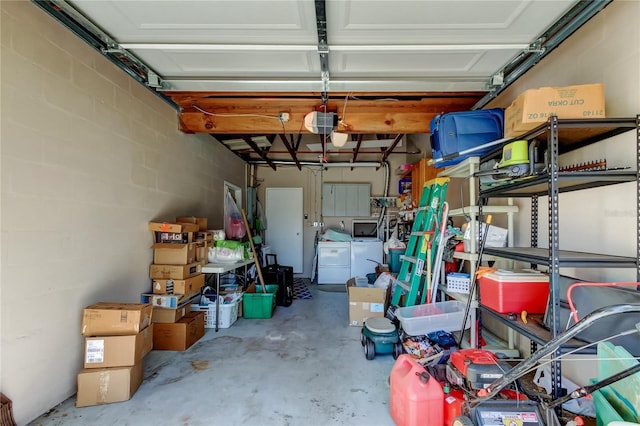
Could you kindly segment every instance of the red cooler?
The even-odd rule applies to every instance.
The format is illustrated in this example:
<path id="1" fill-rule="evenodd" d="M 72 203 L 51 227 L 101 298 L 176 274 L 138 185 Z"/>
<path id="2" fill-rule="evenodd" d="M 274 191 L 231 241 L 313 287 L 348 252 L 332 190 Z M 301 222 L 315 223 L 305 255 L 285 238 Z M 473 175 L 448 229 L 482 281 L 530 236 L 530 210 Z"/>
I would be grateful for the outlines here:
<path id="1" fill-rule="evenodd" d="M 479 288 L 480 300 L 483 305 L 500 313 L 519 313 L 524 310 L 532 314 L 544 314 L 546 309 L 549 293 L 549 280 L 548 275 L 534 271 L 512 271 L 500 269 L 482 276 L 479 280 Z"/>

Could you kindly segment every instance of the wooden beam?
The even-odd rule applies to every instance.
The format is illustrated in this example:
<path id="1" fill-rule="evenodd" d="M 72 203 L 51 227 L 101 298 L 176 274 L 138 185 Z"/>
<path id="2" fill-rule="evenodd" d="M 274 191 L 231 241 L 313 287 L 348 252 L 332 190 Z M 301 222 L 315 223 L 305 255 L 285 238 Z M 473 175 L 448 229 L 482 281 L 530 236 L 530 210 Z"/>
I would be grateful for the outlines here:
<path id="1" fill-rule="evenodd" d="M 275 134 L 286 133 L 308 133 L 303 124 L 306 115 L 323 107 L 319 100 L 309 99 L 258 98 L 204 98 L 196 100 L 192 98 L 182 98 L 179 104 L 183 111 L 179 115 L 180 131 L 194 133 L 237 134 Z M 344 100 L 328 101 L 327 111 L 332 111 L 342 115 L 337 130 L 344 133 L 355 134 L 397 134 L 428 133 L 430 120 L 437 114 L 445 112 L 469 110 L 477 101 L 477 97 L 448 97 L 444 98 L 427 98 L 416 100 L 369 100 L 349 99 L 344 109 Z M 281 123 L 278 117 L 281 112 L 289 113 L 289 121 Z"/>
<path id="2" fill-rule="evenodd" d="M 359 134 L 357 138 L 356 146 L 355 147 L 353 153 L 352 163 L 356 163 L 356 159 L 360 150 L 364 134 Z M 350 169 L 353 170 L 353 168 Z"/>
<path id="3" fill-rule="evenodd" d="M 291 145 L 284 134 L 280 134 L 280 138 L 284 144 L 287 150 L 296 164 L 297 168 L 301 171 L 301 165 L 297 157 L 295 150 Z"/>
<path id="4" fill-rule="evenodd" d="M 261 156 L 261 157 L 274 171 L 276 170 L 276 166 L 272 162 L 267 156 L 265 152 L 257 146 L 257 144 L 252 140 L 250 136 L 244 135 L 243 134 L 242 138 L 257 154 Z"/>
<path id="5" fill-rule="evenodd" d="M 395 138 L 390 146 L 385 150 L 381 160 L 381 162 L 385 162 L 389 155 L 395 148 L 401 140 L 404 135 L 402 134 L 398 134 Z"/>

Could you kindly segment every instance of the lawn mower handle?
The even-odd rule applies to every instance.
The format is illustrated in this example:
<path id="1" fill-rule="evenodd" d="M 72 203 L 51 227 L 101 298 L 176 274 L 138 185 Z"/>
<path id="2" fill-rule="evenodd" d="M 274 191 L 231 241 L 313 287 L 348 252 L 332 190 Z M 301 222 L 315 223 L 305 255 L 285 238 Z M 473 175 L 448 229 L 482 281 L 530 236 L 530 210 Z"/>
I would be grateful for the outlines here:
<path id="1" fill-rule="evenodd" d="M 478 398 L 483 399 L 488 399 L 493 397 L 503 388 L 532 369 L 540 359 L 556 350 L 559 346 L 590 326 L 597 321 L 611 315 L 632 312 L 636 312 L 640 313 L 640 304 L 624 304 L 622 305 L 614 305 L 600 308 L 592 312 L 579 321 L 572 327 L 548 342 L 527 359 L 516 366 L 487 387 L 478 391 Z M 635 326 L 640 330 L 640 323 Z"/>

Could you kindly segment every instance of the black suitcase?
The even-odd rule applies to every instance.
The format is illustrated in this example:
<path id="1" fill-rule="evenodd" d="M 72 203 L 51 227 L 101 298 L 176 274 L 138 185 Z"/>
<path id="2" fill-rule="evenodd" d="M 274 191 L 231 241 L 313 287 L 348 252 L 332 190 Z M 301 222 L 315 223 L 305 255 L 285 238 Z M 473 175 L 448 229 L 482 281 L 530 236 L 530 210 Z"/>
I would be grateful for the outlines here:
<path id="1" fill-rule="evenodd" d="M 278 289 L 276 295 L 276 305 L 288 307 L 293 303 L 293 267 L 289 266 L 278 265 L 276 254 L 266 254 L 266 265 L 262 272 L 265 284 L 278 284 Z"/>

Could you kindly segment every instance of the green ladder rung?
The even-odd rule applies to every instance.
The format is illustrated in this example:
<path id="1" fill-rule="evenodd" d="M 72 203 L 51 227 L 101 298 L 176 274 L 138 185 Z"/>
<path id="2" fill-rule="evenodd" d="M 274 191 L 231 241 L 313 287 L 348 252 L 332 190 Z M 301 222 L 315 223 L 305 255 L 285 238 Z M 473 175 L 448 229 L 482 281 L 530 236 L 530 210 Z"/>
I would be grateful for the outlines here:
<path id="1" fill-rule="evenodd" d="M 400 286 L 404 289 L 408 291 L 410 288 L 410 284 L 404 281 L 398 281 L 400 280 L 396 281 L 396 284 Z"/>
<path id="2" fill-rule="evenodd" d="M 425 282 L 424 266 L 426 261 L 432 264 L 435 257 L 435 249 L 431 249 L 429 259 L 427 259 L 427 245 L 432 245 L 437 239 L 440 226 L 441 213 L 445 198 L 449 178 L 436 178 L 424 184 L 422 193 L 405 253 L 403 257 L 400 271 L 398 277 L 396 289 L 393 294 L 391 305 L 398 306 L 404 290 L 406 290 L 405 307 L 415 304 Z M 422 299 L 424 300 L 426 292 L 422 291 Z"/>

